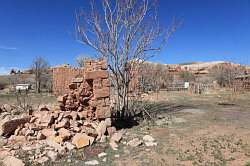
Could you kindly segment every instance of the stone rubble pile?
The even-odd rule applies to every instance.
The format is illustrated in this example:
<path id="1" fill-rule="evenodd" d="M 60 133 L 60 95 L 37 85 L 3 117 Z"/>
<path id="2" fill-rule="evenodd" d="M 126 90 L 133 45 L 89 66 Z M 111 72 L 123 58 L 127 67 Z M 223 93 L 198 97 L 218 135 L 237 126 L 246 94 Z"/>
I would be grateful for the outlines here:
<path id="1" fill-rule="evenodd" d="M 80 77 L 73 79 L 69 85 L 69 89 L 68 93 L 57 97 L 58 105 L 53 109 L 46 106 L 42 106 L 36 111 L 29 115 L 18 117 L 14 119 L 6 118 L 0 121 L 0 135 L 5 137 L 9 140 L 13 140 L 16 138 L 24 138 L 24 140 L 28 142 L 44 140 L 48 146 L 53 148 L 55 151 L 48 151 L 47 156 L 52 160 L 56 160 L 57 156 L 56 152 L 60 154 L 76 148 L 82 148 L 91 145 L 96 141 L 105 142 L 107 137 L 110 137 L 110 145 L 113 149 L 117 149 L 118 145 L 117 144 L 121 139 L 123 131 L 116 131 L 116 128 L 112 126 L 109 93 L 110 89 L 109 76 L 107 69 L 107 65 L 105 61 L 87 61 L 85 64 L 85 70 L 84 77 Z M 45 158 L 40 158 L 41 162 L 48 159 L 43 156 Z"/>
<path id="2" fill-rule="evenodd" d="M 9 136 L 13 134 L 17 136 L 25 136 L 29 140 L 39 140 L 51 137 L 57 142 L 62 142 L 72 138 L 75 145 L 78 145 L 77 140 L 81 138 L 92 140 L 90 136 L 98 139 L 102 139 L 102 135 L 106 132 L 106 128 L 111 127 L 111 115 L 109 99 L 109 86 L 110 86 L 108 77 L 107 64 L 103 61 L 88 61 L 84 64 L 86 69 L 84 77 L 79 78 L 75 78 L 69 86 L 69 92 L 66 94 L 57 98 L 59 106 L 52 110 L 45 106 L 41 106 L 38 111 L 29 116 L 7 121 L 1 125 L 0 135 Z"/>

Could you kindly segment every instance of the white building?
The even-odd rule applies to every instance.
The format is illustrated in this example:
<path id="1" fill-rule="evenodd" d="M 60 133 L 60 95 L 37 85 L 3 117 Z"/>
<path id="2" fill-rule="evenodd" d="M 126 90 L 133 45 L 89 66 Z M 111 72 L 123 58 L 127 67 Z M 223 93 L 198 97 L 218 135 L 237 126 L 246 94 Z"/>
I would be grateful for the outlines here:
<path id="1" fill-rule="evenodd" d="M 32 87 L 31 86 L 30 84 L 17 84 L 15 88 L 17 92 L 18 91 L 23 91 L 28 90 Z"/>

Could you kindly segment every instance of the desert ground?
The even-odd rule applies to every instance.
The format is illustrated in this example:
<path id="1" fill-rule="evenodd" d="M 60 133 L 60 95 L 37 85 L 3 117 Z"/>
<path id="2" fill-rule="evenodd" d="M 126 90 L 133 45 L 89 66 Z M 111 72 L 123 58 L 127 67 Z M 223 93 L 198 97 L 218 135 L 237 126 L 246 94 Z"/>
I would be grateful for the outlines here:
<path id="1" fill-rule="evenodd" d="M 162 91 L 157 94 L 153 93 L 148 95 L 144 98 L 144 102 L 147 103 L 147 111 L 150 115 L 147 119 L 141 120 L 137 123 L 123 126 L 125 131 L 119 146 L 118 150 L 112 150 L 108 143 L 96 143 L 91 146 L 78 150 L 71 151 L 54 162 L 48 161 L 42 164 L 35 163 L 34 156 L 42 154 L 45 149 L 36 147 L 30 148 L 25 148 L 17 143 L 13 146 L 13 152 L 17 158 L 21 159 L 28 165 L 87 165 L 89 161 L 98 161 L 98 165 L 115 165 L 119 166 L 124 165 L 138 166 L 145 165 L 153 166 L 166 165 L 172 166 L 179 165 L 179 166 L 198 165 L 202 166 L 207 165 L 221 166 L 225 165 L 236 166 L 243 166 L 250 165 L 250 93 L 233 94 L 223 91 L 209 94 L 191 95 L 187 92 L 170 92 Z M 46 95 L 42 96 L 35 95 L 31 97 L 33 102 L 52 104 L 56 101 L 55 97 Z M 1 102 L 10 102 L 15 100 L 13 96 L 1 96 Z M 153 145 L 148 146 L 144 139 L 145 135 L 150 135 L 153 139 Z M 5 154 L 4 146 L 1 142 L 0 157 Z"/>

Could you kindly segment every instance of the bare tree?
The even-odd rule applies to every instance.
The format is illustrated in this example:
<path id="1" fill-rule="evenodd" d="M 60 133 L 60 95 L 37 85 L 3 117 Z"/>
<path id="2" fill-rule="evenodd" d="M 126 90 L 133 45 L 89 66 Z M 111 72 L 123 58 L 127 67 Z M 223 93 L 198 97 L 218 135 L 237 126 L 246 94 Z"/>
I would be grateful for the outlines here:
<path id="1" fill-rule="evenodd" d="M 139 70 L 140 75 L 139 78 L 140 87 L 143 92 L 145 92 L 149 90 L 151 90 L 155 92 L 159 92 L 160 88 L 161 89 L 167 88 L 170 84 L 171 85 L 173 81 L 173 76 L 168 70 L 167 66 L 162 64 L 146 63 L 140 65 Z"/>
<path id="2" fill-rule="evenodd" d="M 184 81 L 186 82 L 195 81 L 195 77 L 194 74 L 189 71 L 184 70 L 186 71 L 181 71 L 179 74 L 180 78 Z"/>
<path id="3" fill-rule="evenodd" d="M 219 64 L 213 67 L 210 71 L 212 77 L 216 80 L 219 85 L 223 87 L 227 86 L 231 87 L 233 83 L 233 79 L 238 75 L 243 74 L 245 70 L 245 68 L 241 66 L 237 66 L 227 63 L 229 64 Z"/>
<path id="4" fill-rule="evenodd" d="M 128 109 L 129 96 L 128 96 L 130 80 L 133 76 L 133 71 L 137 70 L 138 65 L 151 57 L 156 56 L 172 34 L 176 29 L 178 25 L 174 20 L 167 29 L 162 29 L 159 24 L 157 14 L 156 5 L 155 1 L 147 0 L 119 0 L 115 1 L 107 0 L 103 0 L 101 10 L 99 9 L 94 1 L 90 1 L 91 11 L 87 11 L 81 10 L 76 13 L 76 25 L 77 39 L 79 42 L 92 48 L 96 51 L 98 58 L 102 58 L 108 60 L 108 66 L 113 75 L 112 80 L 116 93 L 116 108 L 121 117 L 123 117 Z"/>
<path id="5" fill-rule="evenodd" d="M 32 65 L 32 69 L 33 73 L 35 76 L 35 82 L 36 92 L 39 93 L 41 92 L 41 85 L 44 77 L 43 76 L 48 73 L 49 66 L 47 61 L 41 57 L 38 57 L 34 59 Z"/>

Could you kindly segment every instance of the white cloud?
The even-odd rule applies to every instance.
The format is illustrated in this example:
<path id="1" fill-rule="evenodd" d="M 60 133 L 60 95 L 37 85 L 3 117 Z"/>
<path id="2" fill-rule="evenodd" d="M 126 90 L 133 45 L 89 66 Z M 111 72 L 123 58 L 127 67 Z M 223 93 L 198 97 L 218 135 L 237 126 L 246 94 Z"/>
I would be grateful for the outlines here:
<path id="1" fill-rule="evenodd" d="M 0 44 L 0 49 L 5 50 L 16 50 L 17 48 L 16 47 L 12 47 L 1 45 Z"/>

